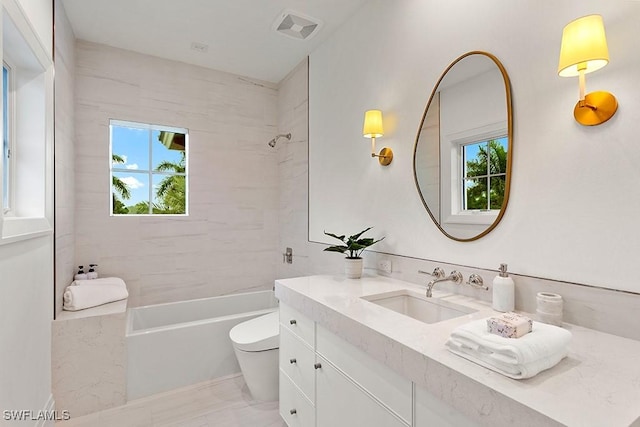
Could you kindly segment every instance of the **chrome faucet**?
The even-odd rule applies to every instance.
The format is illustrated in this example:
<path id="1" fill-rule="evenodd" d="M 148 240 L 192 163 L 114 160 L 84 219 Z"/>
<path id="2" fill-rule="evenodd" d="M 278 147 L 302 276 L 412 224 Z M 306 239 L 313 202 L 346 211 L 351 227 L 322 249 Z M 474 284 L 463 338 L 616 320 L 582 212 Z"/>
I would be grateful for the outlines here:
<path id="1" fill-rule="evenodd" d="M 452 271 L 450 275 L 446 277 L 444 271 L 438 267 L 431 273 L 419 270 L 419 273 L 426 274 L 430 275 L 435 278 L 428 283 L 426 289 L 426 297 L 432 297 L 432 290 L 436 283 L 447 281 L 452 281 L 457 284 L 461 284 L 463 280 L 463 277 L 461 273 L 457 271 Z"/>

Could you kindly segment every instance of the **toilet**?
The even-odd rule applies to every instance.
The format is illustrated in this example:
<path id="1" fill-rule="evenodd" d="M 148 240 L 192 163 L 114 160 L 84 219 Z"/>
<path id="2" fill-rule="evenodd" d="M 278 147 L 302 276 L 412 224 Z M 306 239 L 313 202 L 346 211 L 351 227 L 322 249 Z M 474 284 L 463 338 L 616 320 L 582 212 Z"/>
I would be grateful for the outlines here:
<path id="1" fill-rule="evenodd" d="M 235 353 L 248 388 L 253 398 L 260 401 L 273 401 L 278 400 L 278 373 L 279 341 L 279 311 L 271 313 L 243 322 L 233 327 L 229 333 Z"/>

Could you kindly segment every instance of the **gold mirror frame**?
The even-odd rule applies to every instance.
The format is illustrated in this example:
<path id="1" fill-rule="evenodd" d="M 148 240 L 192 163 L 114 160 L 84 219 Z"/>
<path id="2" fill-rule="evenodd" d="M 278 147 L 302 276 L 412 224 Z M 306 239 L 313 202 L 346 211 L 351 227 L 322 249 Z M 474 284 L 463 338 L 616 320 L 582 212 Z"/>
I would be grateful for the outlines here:
<path id="1" fill-rule="evenodd" d="M 455 59 L 444 71 L 438 80 L 431 94 L 419 125 L 413 153 L 413 169 L 414 181 L 421 200 L 430 217 L 444 235 L 453 240 L 464 242 L 477 240 L 489 233 L 495 228 L 502 218 L 507 208 L 510 193 L 513 150 L 513 125 L 512 110 L 511 87 L 508 75 L 502 63 L 493 55 L 487 52 L 481 51 L 471 51 Z M 416 169 L 416 156 L 421 133 L 428 111 L 442 81 L 450 70 L 463 59 L 472 55 L 482 55 L 487 57 L 492 60 L 499 70 L 502 75 L 505 87 L 507 114 L 507 133 L 508 141 L 507 164 L 505 181 L 505 192 L 501 209 L 496 218 L 484 231 L 470 238 L 463 238 L 454 236 L 445 231 L 430 209 L 423 195 L 417 175 Z M 441 167 L 440 162 L 438 158 L 439 167 Z"/>

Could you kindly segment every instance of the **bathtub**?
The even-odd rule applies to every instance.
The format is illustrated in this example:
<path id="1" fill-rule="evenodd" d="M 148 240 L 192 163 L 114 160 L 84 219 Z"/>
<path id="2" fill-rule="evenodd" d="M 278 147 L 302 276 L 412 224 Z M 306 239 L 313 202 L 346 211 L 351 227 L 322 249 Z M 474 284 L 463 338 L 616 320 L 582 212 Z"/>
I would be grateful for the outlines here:
<path id="1" fill-rule="evenodd" d="M 127 314 L 126 341 L 127 347 L 127 399 L 131 400 L 157 393 L 240 372 L 228 333 L 232 327 L 246 320 L 277 310 L 277 302 L 272 291 L 261 291 L 140 307 L 130 308 Z"/>

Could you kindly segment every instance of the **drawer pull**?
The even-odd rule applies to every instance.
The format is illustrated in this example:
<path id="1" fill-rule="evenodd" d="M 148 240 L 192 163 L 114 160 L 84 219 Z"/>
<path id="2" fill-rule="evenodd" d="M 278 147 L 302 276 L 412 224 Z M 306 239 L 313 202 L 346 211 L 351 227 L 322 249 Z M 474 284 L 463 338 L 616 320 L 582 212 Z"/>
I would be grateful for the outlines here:
<path id="1" fill-rule="evenodd" d="M 314 369 L 316 369 L 316 370 L 321 368 L 322 367 L 321 363 L 315 363 L 314 365 Z"/>
<path id="2" fill-rule="evenodd" d="M 295 415 L 297 412 L 297 410 L 296 409 L 292 409 L 289 411 L 291 415 Z"/>
<path id="3" fill-rule="evenodd" d="M 294 358 L 293 358 L 289 360 L 290 364 L 296 364 L 297 360 Z"/>
<path id="4" fill-rule="evenodd" d="M 296 325 L 297 323 L 298 322 L 294 319 L 291 319 L 289 323 L 292 325 Z"/>

